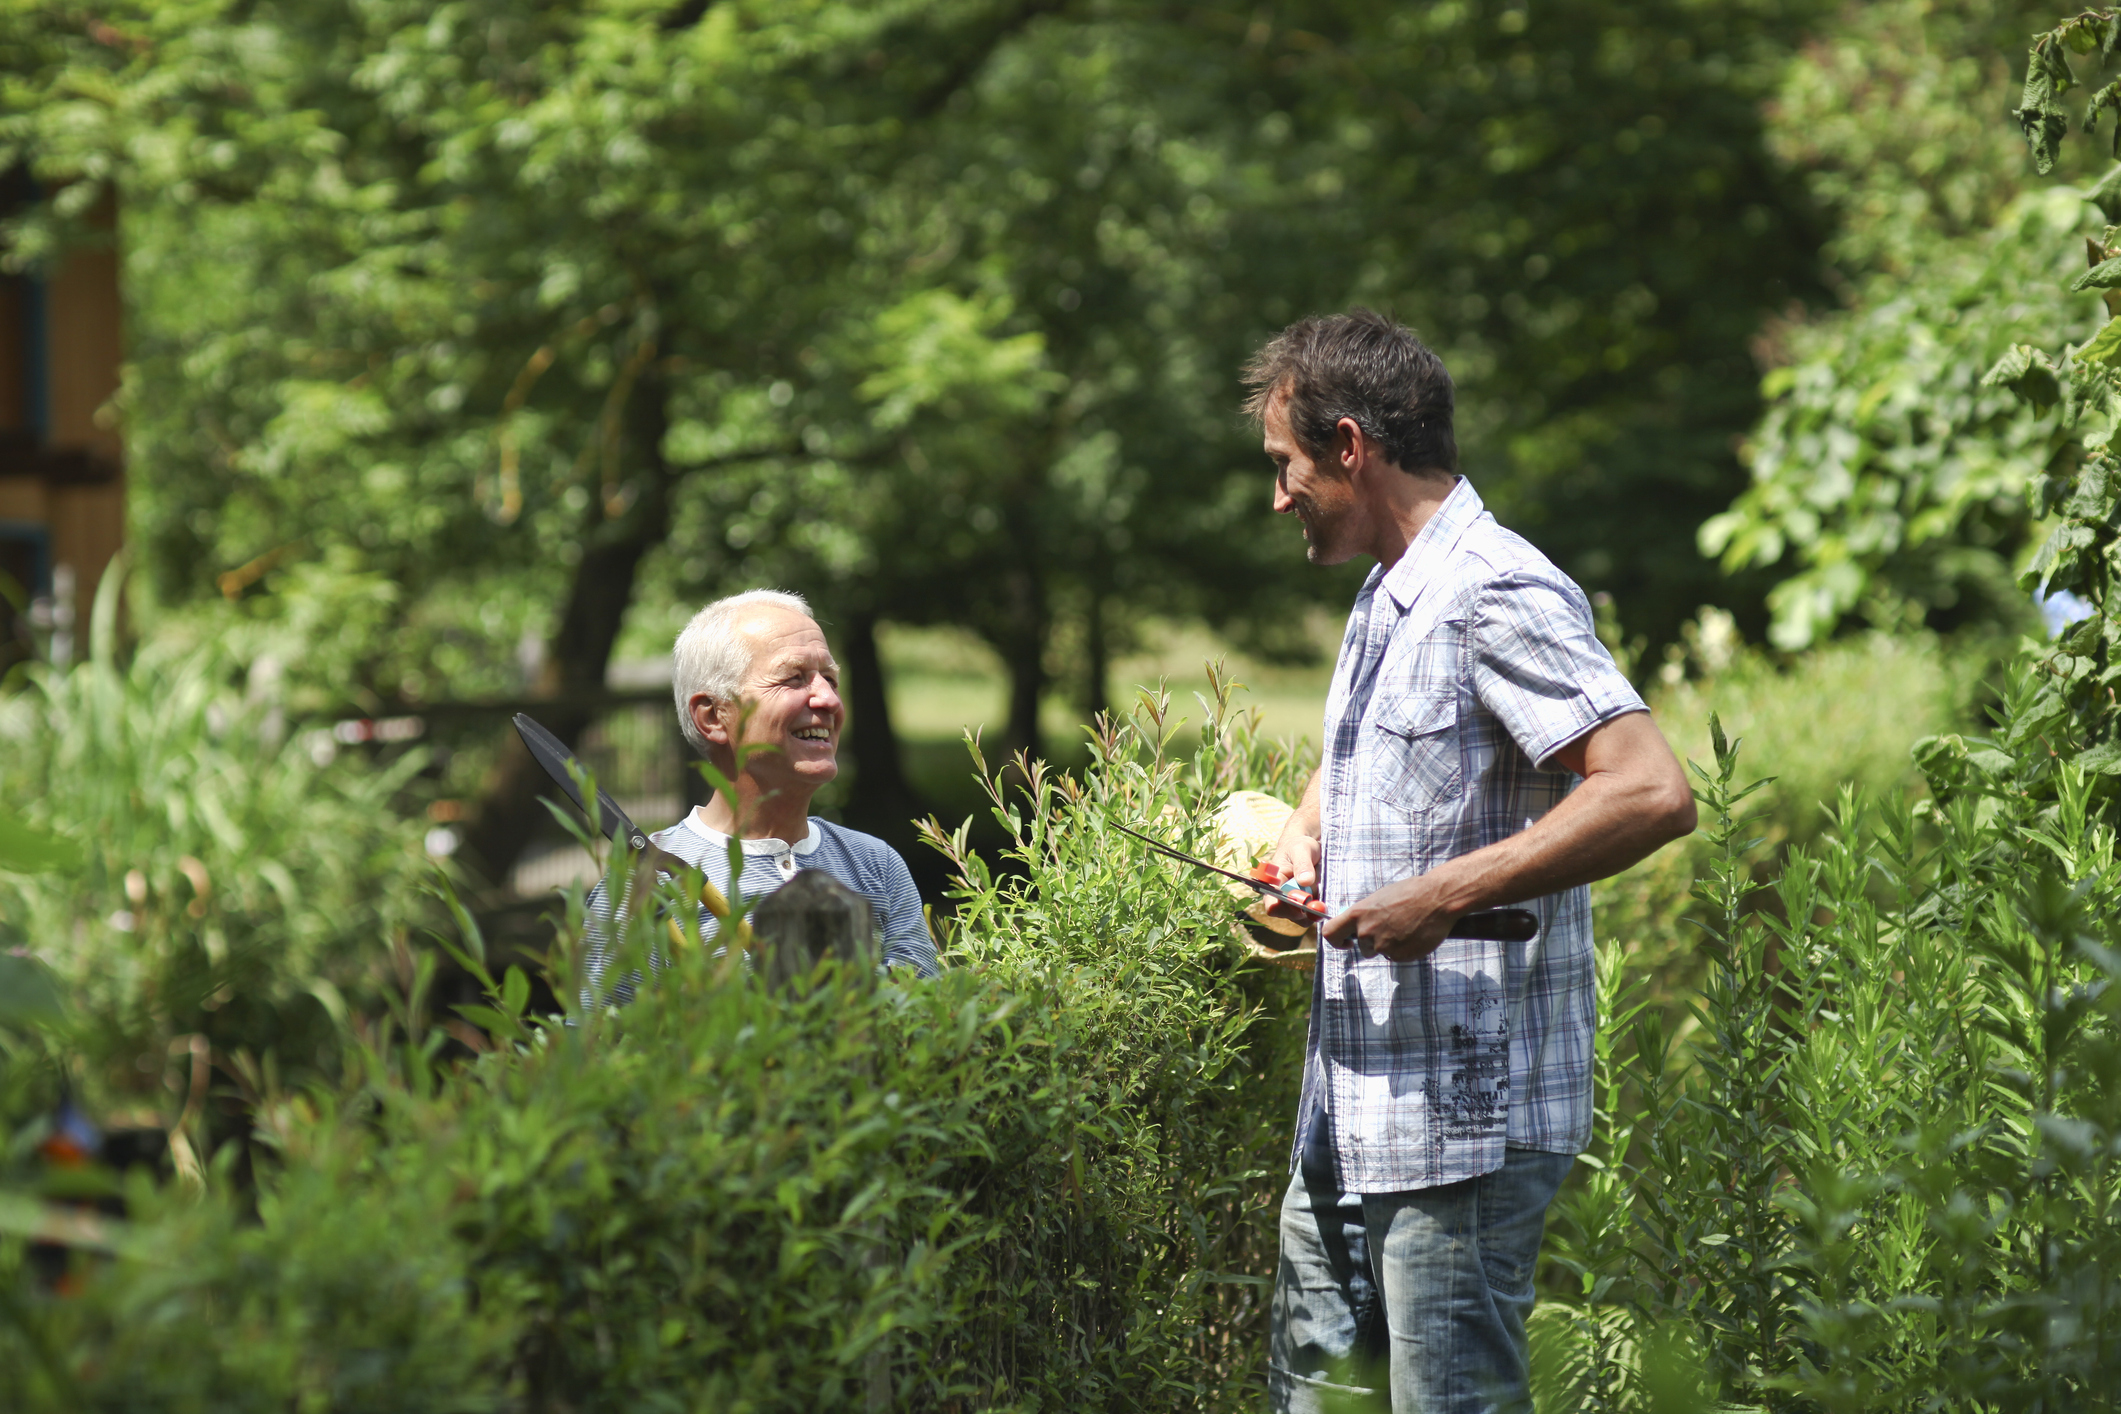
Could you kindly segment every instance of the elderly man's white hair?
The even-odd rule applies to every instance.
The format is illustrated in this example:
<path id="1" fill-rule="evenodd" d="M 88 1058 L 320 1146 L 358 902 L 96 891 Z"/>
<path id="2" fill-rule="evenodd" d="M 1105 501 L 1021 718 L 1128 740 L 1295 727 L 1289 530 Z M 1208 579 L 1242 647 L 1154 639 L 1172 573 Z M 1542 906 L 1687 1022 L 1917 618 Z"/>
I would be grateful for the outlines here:
<path id="1" fill-rule="evenodd" d="M 704 693 L 719 703 L 734 700 L 750 667 L 750 649 L 735 631 L 746 607 L 767 603 L 815 619 L 808 602 L 798 594 L 758 588 L 722 598 L 701 609 L 678 635 L 673 649 L 673 689 L 682 732 L 688 742 L 705 756 L 710 745 L 697 726 L 687 705 L 693 696 Z"/>

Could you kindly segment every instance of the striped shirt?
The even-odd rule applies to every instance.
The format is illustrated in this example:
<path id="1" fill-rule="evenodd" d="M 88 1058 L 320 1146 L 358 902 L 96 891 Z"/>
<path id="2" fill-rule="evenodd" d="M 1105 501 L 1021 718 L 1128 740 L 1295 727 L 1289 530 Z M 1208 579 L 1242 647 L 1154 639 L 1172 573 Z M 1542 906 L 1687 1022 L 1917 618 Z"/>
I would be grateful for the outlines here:
<path id="1" fill-rule="evenodd" d="M 938 969 L 936 952 L 923 915 L 920 897 L 903 858 L 881 839 L 812 817 L 807 838 L 793 845 L 776 838 L 741 840 L 740 891 L 751 905 L 807 867 L 821 869 L 868 900 L 881 927 L 884 965 L 909 967 L 922 976 L 934 976 Z M 728 899 L 739 891 L 730 887 L 729 836 L 702 825 L 696 811 L 650 839 L 694 867 Z M 587 952 L 583 1006 L 588 1009 L 603 992 L 604 976 L 609 967 L 612 909 L 606 882 L 600 881 L 588 896 L 585 920 Z M 611 985 L 606 1001 L 623 1005 L 631 1000 L 640 976 L 637 972 Z M 702 941 L 712 940 L 720 924 L 702 908 L 700 922 Z M 664 959 L 651 951 L 650 966 L 659 971 Z"/>
<path id="2" fill-rule="evenodd" d="M 1551 756 L 1595 726 L 1645 706 L 1596 637 L 1584 593 L 1521 537 L 1500 527 L 1463 478 L 1395 566 L 1373 568 L 1351 612 L 1324 713 L 1321 900 L 1337 913 L 1377 890 L 1525 830 L 1565 796 L 1577 779 Z M 1321 948 L 1313 995 L 1301 1117 L 1323 1116 L 1346 1192 L 1391 1192 L 1448 1184 L 1501 1168 L 1506 1146 L 1575 1154 L 1589 1142 L 1596 999 L 1588 888 L 1578 887 L 1523 902 L 1543 925 L 1527 944 L 1452 938 L 1413 963 Z"/>

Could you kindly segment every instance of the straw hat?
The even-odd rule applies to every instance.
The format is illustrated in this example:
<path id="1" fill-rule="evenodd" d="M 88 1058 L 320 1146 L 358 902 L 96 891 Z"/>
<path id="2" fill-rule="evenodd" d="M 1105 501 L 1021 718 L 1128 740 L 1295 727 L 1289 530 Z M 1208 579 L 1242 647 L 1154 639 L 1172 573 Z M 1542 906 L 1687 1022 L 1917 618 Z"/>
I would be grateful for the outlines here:
<path id="1" fill-rule="evenodd" d="M 1217 843 L 1214 864 L 1245 873 L 1270 856 L 1294 807 L 1270 795 L 1255 791 L 1236 791 L 1227 796 L 1217 815 Z M 1233 895 L 1249 901 L 1241 917 L 1231 927 L 1252 957 L 1272 965 L 1306 971 L 1315 969 L 1317 953 L 1316 928 L 1268 914 L 1266 897 L 1233 882 L 1225 884 Z"/>

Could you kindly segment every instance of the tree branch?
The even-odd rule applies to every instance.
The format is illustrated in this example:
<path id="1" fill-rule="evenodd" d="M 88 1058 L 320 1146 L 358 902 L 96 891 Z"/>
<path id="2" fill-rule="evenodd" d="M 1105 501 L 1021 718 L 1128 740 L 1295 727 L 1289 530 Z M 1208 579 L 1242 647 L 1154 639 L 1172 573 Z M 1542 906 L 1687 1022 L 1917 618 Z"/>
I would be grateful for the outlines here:
<path id="1" fill-rule="evenodd" d="M 973 79 L 1001 45 L 1039 18 L 1065 10 L 1068 0 L 1025 0 L 1005 14 L 994 27 L 950 68 L 939 81 L 915 99 L 910 111 L 917 122 L 932 117 L 958 91 Z"/>

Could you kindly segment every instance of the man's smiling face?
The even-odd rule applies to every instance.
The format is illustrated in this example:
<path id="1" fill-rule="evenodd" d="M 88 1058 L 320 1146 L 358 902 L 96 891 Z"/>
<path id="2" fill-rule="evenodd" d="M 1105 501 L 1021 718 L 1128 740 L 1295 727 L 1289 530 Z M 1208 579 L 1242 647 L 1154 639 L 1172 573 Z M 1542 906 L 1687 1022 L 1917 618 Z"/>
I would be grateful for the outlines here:
<path id="1" fill-rule="evenodd" d="M 764 604 L 747 614 L 735 631 L 751 650 L 750 668 L 739 691 L 745 714 L 740 744 L 770 749 L 754 753 L 746 770 L 769 788 L 814 792 L 837 775 L 836 751 L 846 713 L 838 691 L 839 669 L 817 624 L 807 616 L 776 605 Z M 736 729 L 737 708 L 718 707 L 727 728 Z"/>
<path id="2" fill-rule="evenodd" d="M 1315 460 L 1295 439 L 1287 412 L 1287 389 L 1276 389 L 1263 412 L 1264 449 L 1277 468 L 1273 504 L 1276 513 L 1297 515 L 1303 523 L 1309 561 L 1324 565 L 1343 563 L 1359 551 L 1356 537 L 1351 532 L 1358 508 L 1349 476 L 1329 452 Z"/>

